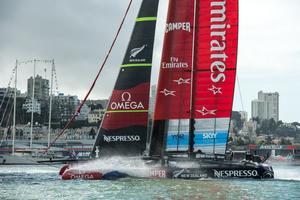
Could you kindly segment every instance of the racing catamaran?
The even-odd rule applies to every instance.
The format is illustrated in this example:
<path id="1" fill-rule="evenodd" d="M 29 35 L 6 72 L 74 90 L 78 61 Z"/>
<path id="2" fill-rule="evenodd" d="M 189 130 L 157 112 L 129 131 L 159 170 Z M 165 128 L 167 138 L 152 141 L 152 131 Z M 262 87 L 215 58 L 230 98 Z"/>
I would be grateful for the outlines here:
<path id="1" fill-rule="evenodd" d="M 151 177 L 196 179 L 205 178 L 274 178 L 273 168 L 263 163 L 258 163 L 253 160 L 233 161 L 226 154 L 233 100 L 236 71 L 238 36 L 238 0 L 170 0 L 169 4 L 161 64 L 155 106 L 154 119 L 149 124 L 149 97 L 154 38 L 157 16 L 158 0 L 143 0 L 125 56 L 93 149 L 92 156 L 99 157 L 124 156 L 129 159 L 142 158 L 151 166 L 149 173 Z M 75 175 L 66 170 L 65 180 L 76 177 L 94 179 L 87 171 L 83 177 L 79 174 Z M 103 173 L 98 174 L 96 179 L 101 179 Z M 146 132 L 153 123 L 151 131 Z"/>

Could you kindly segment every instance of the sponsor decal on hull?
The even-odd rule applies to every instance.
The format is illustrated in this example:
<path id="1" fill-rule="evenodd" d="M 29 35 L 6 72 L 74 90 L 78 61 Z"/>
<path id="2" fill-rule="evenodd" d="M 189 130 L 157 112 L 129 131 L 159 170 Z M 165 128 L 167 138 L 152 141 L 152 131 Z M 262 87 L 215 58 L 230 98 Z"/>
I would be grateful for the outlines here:
<path id="1" fill-rule="evenodd" d="M 258 171 L 256 170 L 214 170 L 214 177 L 219 178 L 236 177 L 257 177 L 258 175 Z"/>
<path id="2" fill-rule="evenodd" d="M 70 178 L 71 179 L 94 179 L 94 176 L 91 174 L 73 174 L 75 175 L 71 175 Z"/>
<path id="3" fill-rule="evenodd" d="M 72 169 L 65 171 L 62 175 L 62 179 L 65 180 L 79 179 L 92 180 L 97 180 L 101 179 L 102 175 L 100 172 L 96 171 L 89 171 L 81 170 Z"/>
<path id="4" fill-rule="evenodd" d="M 150 170 L 150 177 L 153 178 L 167 178 L 167 174 L 166 170 L 160 169 L 153 169 L 155 170 Z"/>
<path id="5" fill-rule="evenodd" d="M 173 178 L 176 178 L 191 179 L 189 178 L 193 179 L 208 178 L 208 174 L 203 172 L 199 170 L 192 170 L 186 169 L 183 169 L 175 171 L 173 173 Z"/>

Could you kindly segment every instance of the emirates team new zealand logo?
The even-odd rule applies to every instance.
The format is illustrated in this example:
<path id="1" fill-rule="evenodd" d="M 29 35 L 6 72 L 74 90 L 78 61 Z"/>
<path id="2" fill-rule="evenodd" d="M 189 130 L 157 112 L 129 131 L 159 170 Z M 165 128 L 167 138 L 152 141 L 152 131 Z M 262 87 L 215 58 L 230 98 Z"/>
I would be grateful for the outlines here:
<path id="1" fill-rule="evenodd" d="M 130 51 L 130 58 L 135 58 L 138 54 L 144 50 L 147 45 L 144 45 L 138 48 L 135 48 Z"/>
<path id="2" fill-rule="evenodd" d="M 130 62 L 144 62 L 147 60 L 144 58 L 137 58 L 137 57 L 140 53 L 144 51 L 147 46 L 147 44 L 142 45 L 141 47 L 135 48 L 130 51 Z"/>

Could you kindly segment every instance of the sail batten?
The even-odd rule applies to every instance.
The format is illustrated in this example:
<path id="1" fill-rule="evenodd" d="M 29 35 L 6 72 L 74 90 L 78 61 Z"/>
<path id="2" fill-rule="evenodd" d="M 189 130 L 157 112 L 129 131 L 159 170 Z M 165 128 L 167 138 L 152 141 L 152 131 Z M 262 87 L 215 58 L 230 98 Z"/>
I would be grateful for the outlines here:
<path id="1" fill-rule="evenodd" d="M 156 21 L 157 19 L 157 17 L 138 17 L 140 18 L 136 18 L 136 22 L 140 22 L 151 21 Z"/>
<path id="2" fill-rule="evenodd" d="M 125 68 L 126 67 L 152 67 L 152 63 L 135 63 L 133 64 L 124 64 L 120 66 L 123 67 Z"/>

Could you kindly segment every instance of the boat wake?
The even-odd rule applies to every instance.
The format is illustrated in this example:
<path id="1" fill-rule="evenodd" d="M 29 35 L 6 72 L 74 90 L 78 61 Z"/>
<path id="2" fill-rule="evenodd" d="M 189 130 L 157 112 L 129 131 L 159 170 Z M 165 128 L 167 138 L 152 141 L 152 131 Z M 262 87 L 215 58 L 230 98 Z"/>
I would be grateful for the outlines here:
<path id="1" fill-rule="evenodd" d="M 280 180 L 291 180 L 300 181 L 300 175 L 299 170 L 300 172 L 300 166 L 286 165 L 273 165 L 274 172 L 275 176 L 275 179 Z"/>
<path id="2" fill-rule="evenodd" d="M 145 161 L 139 158 L 136 158 L 128 159 L 128 157 L 124 158 L 124 157 L 117 156 L 117 157 L 104 158 L 91 161 L 90 161 L 86 163 L 78 163 L 80 164 L 71 165 L 69 169 L 81 171 L 97 171 L 103 173 L 101 174 L 109 173 L 113 171 L 117 171 L 133 177 L 139 177 L 143 178 L 152 177 L 151 173 L 151 169 L 156 167 L 158 167 L 153 165 L 149 166 Z"/>

